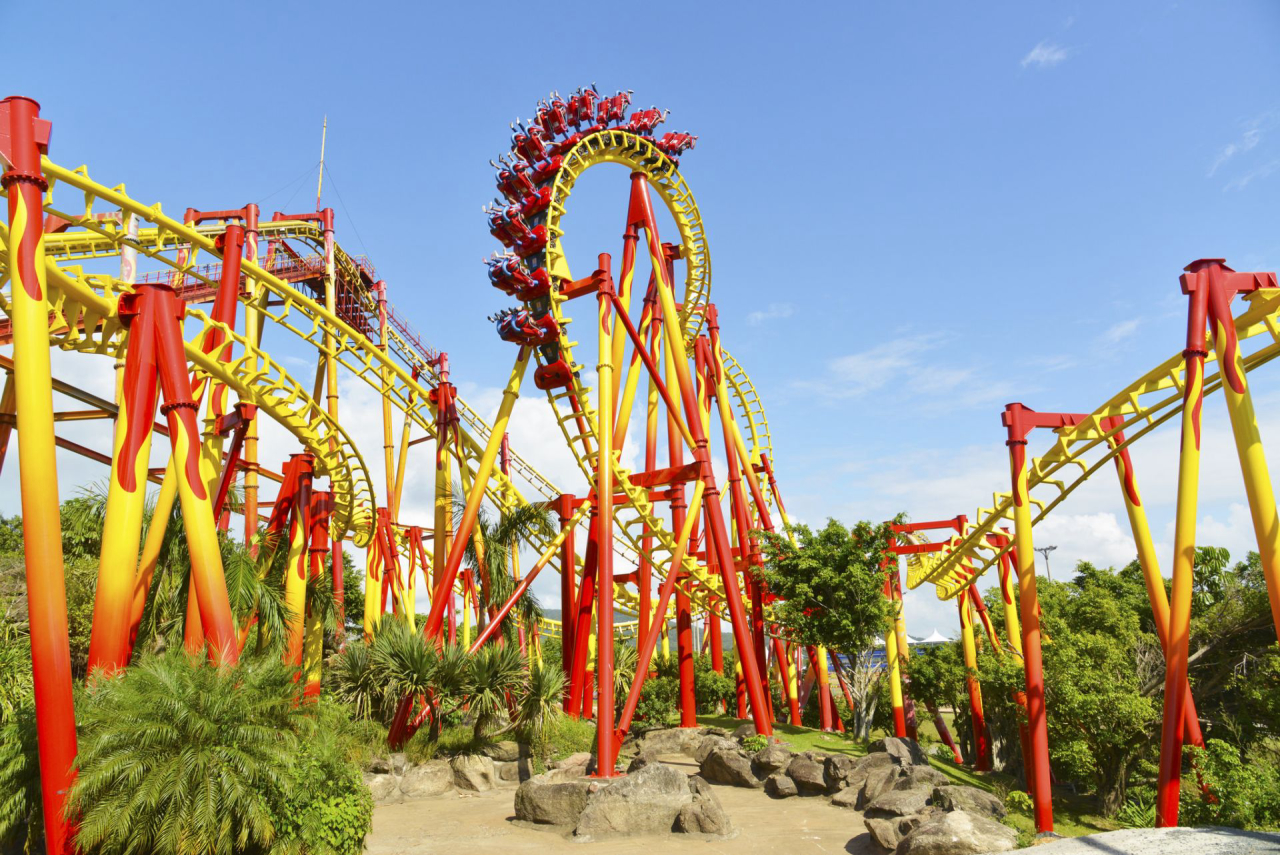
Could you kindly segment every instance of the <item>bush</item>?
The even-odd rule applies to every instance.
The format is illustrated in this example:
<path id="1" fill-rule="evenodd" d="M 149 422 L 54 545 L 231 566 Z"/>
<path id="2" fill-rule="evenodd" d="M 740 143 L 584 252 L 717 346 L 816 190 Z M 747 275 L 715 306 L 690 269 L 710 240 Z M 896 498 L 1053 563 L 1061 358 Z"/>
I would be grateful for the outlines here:
<path id="1" fill-rule="evenodd" d="M 593 752 L 595 745 L 596 727 L 594 721 L 577 719 L 562 713 L 553 717 L 545 731 L 540 742 L 533 746 L 536 755 L 546 761 L 562 759 L 574 753 Z"/>
<path id="2" fill-rule="evenodd" d="M 635 718 L 653 726 L 667 726 L 675 719 L 678 710 L 677 701 L 679 694 L 679 685 L 677 677 L 665 676 L 647 678 L 642 687 L 639 701 L 636 708 Z"/>
<path id="3" fill-rule="evenodd" d="M 1235 747 L 1219 739 L 1208 739 L 1204 750 L 1188 746 L 1185 750 L 1191 761 L 1191 771 L 1183 775 L 1179 816 L 1179 823 L 1185 825 L 1211 825 L 1262 830 L 1280 829 L 1280 766 L 1273 757 L 1253 756 L 1245 763 Z M 1210 799 L 1200 791 L 1200 780 L 1214 797 Z"/>
<path id="4" fill-rule="evenodd" d="M 757 734 L 746 737 L 742 741 L 742 745 L 743 749 L 751 753 L 755 753 L 762 750 L 767 747 L 770 741 L 768 737 Z"/>
<path id="5" fill-rule="evenodd" d="M 1034 807 L 1032 799 L 1025 791 L 1019 790 L 1011 790 L 1005 797 L 1005 804 L 1009 811 L 1028 815 L 1032 812 Z"/>

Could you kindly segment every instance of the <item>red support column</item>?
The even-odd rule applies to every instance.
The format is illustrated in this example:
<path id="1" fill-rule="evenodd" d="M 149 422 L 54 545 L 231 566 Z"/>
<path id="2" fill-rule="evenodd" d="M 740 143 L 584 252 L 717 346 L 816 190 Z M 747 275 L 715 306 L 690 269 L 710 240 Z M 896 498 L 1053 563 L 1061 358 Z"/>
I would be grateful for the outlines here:
<path id="1" fill-rule="evenodd" d="M 562 529 L 569 528 L 561 547 L 560 572 L 561 576 L 561 657 L 563 670 L 567 679 L 564 703 L 565 713 L 571 712 L 570 701 L 575 648 L 576 602 L 575 597 L 576 577 L 576 558 L 572 518 L 574 499 L 571 495 L 563 494 L 556 499 L 556 507 Z"/>
<path id="2" fill-rule="evenodd" d="M 0 158 L 8 167 L 0 181 L 8 191 L 9 249 L 19 459 L 29 620 L 46 849 L 55 855 L 71 854 L 73 830 L 65 815 L 66 795 L 74 777 L 74 759 L 77 752 L 54 443 L 54 425 L 48 333 L 49 307 L 43 263 L 42 194 L 48 185 L 41 172 L 40 156 L 48 147 L 50 124 L 40 119 L 38 102 L 15 95 L 0 103 Z"/>

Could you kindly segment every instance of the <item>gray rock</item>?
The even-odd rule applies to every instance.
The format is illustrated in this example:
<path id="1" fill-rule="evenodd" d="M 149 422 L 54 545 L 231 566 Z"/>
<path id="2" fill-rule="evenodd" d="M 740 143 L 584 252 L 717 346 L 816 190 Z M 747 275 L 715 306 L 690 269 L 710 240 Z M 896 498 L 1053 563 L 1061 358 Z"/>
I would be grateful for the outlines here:
<path id="1" fill-rule="evenodd" d="M 709 726 L 701 728 L 700 733 L 704 736 L 718 736 L 724 738 L 730 738 L 731 734 L 727 729 L 716 726 Z"/>
<path id="2" fill-rule="evenodd" d="M 1000 819 L 1006 815 L 1007 809 L 1001 800 L 992 794 L 977 788 L 949 783 L 935 788 L 933 792 L 933 804 L 941 809 L 948 811 L 959 810 Z"/>
<path id="3" fill-rule="evenodd" d="M 712 751 L 720 748 L 735 751 L 740 749 L 739 744 L 730 739 L 715 735 L 703 736 L 694 751 L 693 758 L 700 764 L 704 762 L 706 758 Z"/>
<path id="4" fill-rule="evenodd" d="M 482 755 L 458 755 L 451 759 L 450 763 L 454 776 L 454 784 L 459 790 L 479 792 L 493 789 L 496 785 L 497 780 L 492 759 Z"/>
<path id="5" fill-rule="evenodd" d="M 910 766 L 903 769 L 898 780 L 894 782 L 894 789 L 900 790 L 911 789 L 919 787 L 930 789 L 949 785 L 952 781 L 943 773 L 928 766 Z"/>
<path id="6" fill-rule="evenodd" d="M 871 743 L 868 747 L 868 753 L 886 753 L 895 759 L 898 764 L 903 766 L 916 765 L 928 765 L 927 755 L 915 740 L 892 737 L 887 737 Z"/>
<path id="7" fill-rule="evenodd" d="M 393 772 L 391 761 L 389 758 L 377 757 L 373 757 L 369 762 L 366 768 L 366 771 L 373 774 L 389 774 Z"/>
<path id="8" fill-rule="evenodd" d="M 502 762 L 513 762 L 519 760 L 521 755 L 520 746 L 515 741 L 506 740 L 487 745 L 482 749 L 482 753 L 495 761 Z"/>
<path id="9" fill-rule="evenodd" d="M 895 850 L 896 855 L 972 855 L 1010 850 L 1016 848 L 1017 836 L 1013 829 L 988 818 L 957 810 L 949 812 L 935 813 L 904 837 Z"/>
<path id="10" fill-rule="evenodd" d="M 785 798 L 799 795 L 795 782 L 784 772 L 780 771 L 769 776 L 764 785 L 765 793 L 774 798 Z"/>
<path id="11" fill-rule="evenodd" d="M 454 790 L 454 774 L 447 760 L 432 760 L 423 764 L 409 768 L 399 782 L 400 790 L 406 798 L 418 798 L 439 795 Z"/>
<path id="12" fill-rule="evenodd" d="M 572 827 L 576 824 L 585 807 L 594 783 L 582 777 L 576 777 L 561 770 L 555 770 L 534 776 L 520 784 L 515 793 L 515 818 L 533 823 Z"/>
<path id="13" fill-rule="evenodd" d="M 694 801 L 686 775 L 674 767 L 656 763 L 647 766 L 637 772 L 600 788 L 589 796 L 574 831 L 574 837 L 581 839 L 595 839 L 617 835 L 650 834 L 671 832 L 682 810 Z"/>
<path id="14" fill-rule="evenodd" d="M 1036 855 L 1096 855 L 1100 853 L 1123 853 L 1127 855 L 1247 855 L 1272 855 L 1280 851 L 1280 834 L 1241 830 L 1222 827 L 1204 827 L 1198 828 L 1170 827 L 1157 829 L 1145 828 L 1113 831 L 1076 838 L 1046 839 L 1036 845 Z"/>
<path id="15" fill-rule="evenodd" d="M 552 768 L 559 769 L 574 768 L 576 767 L 585 770 L 590 764 L 592 760 L 592 755 L 588 752 L 578 752 L 567 757 L 552 764 Z"/>
<path id="16" fill-rule="evenodd" d="M 400 789 L 398 780 L 394 775 L 387 773 L 365 773 L 363 778 L 373 797 L 375 804 L 396 804 L 403 801 L 403 794 Z"/>
<path id="17" fill-rule="evenodd" d="M 797 755 L 791 761 L 786 770 L 787 774 L 795 784 L 799 794 L 803 796 L 810 796 L 822 794 L 826 792 L 824 765 L 805 755 Z"/>
<path id="18" fill-rule="evenodd" d="M 851 809 L 856 809 L 860 795 L 859 791 L 852 788 L 847 788 L 839 791 L 833 796 L 830 802 L 832 806 Z"/>
<path id="19" fill-rule="evenodd" d="M 862 788 L 869 775 L 877 769 L 898 768 L 892 757 L 885 753 L 881 752 L 854 759 L 842 756 L 831 756 L 826 761 L 824 770 L 829 792 L 837 792 L 844 789 L 852 789 L 855 793 Z"/>
<path id="20" fill-rule="evenodd" d="M 633 773 L 657 761 L 656 755 L 643 751 L 632 759 L 626 769 L 627 774 Z"/>
<path id="21" fill-rule="evenodd" d="M 849 787 L 850 781 L 857 772 L 858 760 L 851 757 L 840 755 L 827 755 L 824 761 L 824 776 L 828 792 L 833 794 Z"/>
<path id="22" fill-rule="evenodd" d="M 756 727 L 751 723 L 744 723 L 736 728 L 732 734 L 732 738 L 739 741 L 749 737 L 757 735 Z"/>
<path id="23" fill-rule="evenodd" d="M 751 762 L 746 753 L 734 746 L 733 748 L 717 747 L 711 750 L 700 764 L 700 773 L 703 778 L 710 782 L 742 787 L 757 788 L 761 786 L 761 782 L 752 771 Z"/>
<path id="24" fill-rule="evenodd" d="M 925 821 L 923 816 L 912 816 L 885 818 L 864 818 L 864 824 L 873 839 L 882 847 L 888 850 L 894 850 L 905 836 Z"/>
<path id="25" fill-rule="evenodd" d="M 925 812 L 930 804 L 932 793 L 931 788 L 918 788 L 904 790 L 894 789 L 881 793 L 865 806 L 864 811 L 867 817 L 882 818 L 913 815 Z"/>
<path id="26" fill-rule="evenodd" d="M 647 731 L 641 739 L 641 753 L 658 754 L 684 754 L 692 756 L 704 738 L 700 728 L 661 728 Z"/>
<path id="27" fill-rule="evenodd" d="M 873 800 L 883 792 L 891 790 L 901 771 L 901 767 L 894 765 L 874 767 L 868 774 L 859 790 L 855 803 L 857 809 L 862 810 Z"/>
<path id="28" fill-rule="evenodd" d="M 404 775 L 410 765 L 406 756 L 403 752 L 392 753 L 389 759 L 392 772 L 397 775 Z"/>
<path id="29" fill-rule="evenodd" d="M 773 742 L 756 753 L 751 758 L 752 768 L 757 777 L 766 778 L 778 771 L 785 769 L 790 763 L 794 755 L 786 748 L 777 742 Z"/>
<path id="30" fill-rule="evenodd" d="M 681 832 L 706 834 L 724 837 L 734 834 L 734 828 L 712 788 L 705 780 L 696 775 L 688 777 L 688 785 L 693 801 L 681 809 L 676 820 L 676 829 Z"/>

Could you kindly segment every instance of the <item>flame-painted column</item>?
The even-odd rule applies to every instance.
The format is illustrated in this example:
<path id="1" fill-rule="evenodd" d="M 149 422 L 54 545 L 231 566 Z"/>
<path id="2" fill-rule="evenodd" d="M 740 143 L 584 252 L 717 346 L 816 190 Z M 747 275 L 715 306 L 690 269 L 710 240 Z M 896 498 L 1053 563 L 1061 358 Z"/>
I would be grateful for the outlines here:
<path id="1" fill-rule="evenodd" d="M 595 490 L 599 509 L 597 539 L 597 669 L 597 776 L 607 778 L 616 775 L 612 760 L 616 755 L 614 724 L 615 717 L 614 690 L 613 516 L 614 482 L 612 465 L 614 450 L 614 358 L 611 345 L 613 326 L 612 282 L 606 278 L 599 287 L 599 350 L 597 367 L 598 385 L 597 419 L 598 441 Z M 608 256 L 600 255 L 600 269 L 610 269 Z"/>
<path id="2" fill-rule="evenodd" d="M 302 665 L 306 614 L 306 589 L 309 572 L 309 542 L 311 534 L 310 512 L 312 500 L 311 487 L 314 462 L 312 456 L 306 453 L 292 456 L 297 462 L 299 477 L 288 529 L 289 545 L 285 585 L 285 602 L 289 615 L 286 633 L 285 663 L 299 669 Z"/>
<path id="3" fill-rule="evenodd" d="M 968 591 L 962 591 L 957 600 L 962 637 L 962 646 L 966 672 L 966 684 L 969 696 L 971 720 L 974 737 L 975 757 L 975 769 L 979 771 L 991 771 L 991 747 L 987 733 L 980 686 L 977 675 L 977 659 L 973 625 L 973 615 L 969 599 Z"/>
<path id="4" fill-rule="evenodd" d="M 1036 589 L 1032 527 L 1026 458 L 1026 434 L 1029 427 L 1022 424 L 1020 416 L 1026 409 L 1020 404 L 1009 404 L 1003 420 L 1009 435 L 1007 442 L 1010 454 L 1012 490 L 1014 503 L 1015 549 L 1019 580 L 1019 609 L 1022 626 L 1022 645 L 1029 725 L 1030 751 L 1034 764 L 1028 775 L 1034 806 L 1034 819 L 1037 832 L 1043 834 L 1053 832 L 1053 815 L 1041 648 L 1040 609 Z"/>
<path id="5" fill-rule="evenodd" d="M 40 154 L 48 149 L 49 123 L 40 119 L 38 102 L 15 95 L 0 102 L 0 128 L 7 130 L 0 155 L 9 167 L 0 180 L 8 192 L 9 244 L 14 371 L 26 581 L 46 849 L 57 855 L 72 852 L 71 831 L 65 813 L 66 795 L 74 776 L 74 761 L 77 750 L 57 482 L 50 351 L 48 338 L 49 316 L 43 231 L 42 194 L 48 185 L 41 172 Z"/>
<path id="6" fill-rule="evenodd" d="M 322 677 L 324 614 L 315 602 L 308 602 L 301 663 L 304 680 L 304 697 L 316 697 L 321 693 Z M 310 579 L 317 581 L 323 576 L 326 557 L 330 554 L 329 524 L 333 505 L 331 493 L 316 491 L 311 495 L 309 545 Z"/>
<path id="7" fill-rule="evenodd" d="M 566 678 L 572 674 L 573 656 L 575 648 L 576 586 L 576 555 L 574 539 L 574 516 L 573 512 L 574 496 L 562 493 L 556 500 L 556 508 L 564 538 L 561 548 L 560 568 L 561 582 L 561 663 Z M 566 683 L 563 705 L 565 713 L 569 713 L 570 685 Z"/>
<path id="8" fill-rule="evenodd" d="M 886 577 L 883 589 L 884 596 L 889 600 L 891 612 L 888 617 L 884 639 L 889 671 L 889 686 L 893 715 L 895 738 L 907 738 L 907 729 L 903 698 L 900 654 L 896 629 L 896 612 L 898 604 L 893 596 L 893 586 L 888 574 L 893 568 L 888 562 L 895 559 L 886 559 Z"/>

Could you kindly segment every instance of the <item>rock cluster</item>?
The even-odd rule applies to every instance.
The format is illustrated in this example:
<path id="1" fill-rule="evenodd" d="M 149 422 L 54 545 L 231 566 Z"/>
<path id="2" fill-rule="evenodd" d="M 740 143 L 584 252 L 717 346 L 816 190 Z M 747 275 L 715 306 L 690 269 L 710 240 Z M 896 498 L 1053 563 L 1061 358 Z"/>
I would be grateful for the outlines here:
<path id="1" fill-rule="evenodd" d="M 565 764 L 522 782 L 514 795 L 516 820 L 571 829 L 575 839 L 588 840 L 624 835 L 677 832 L 727 837 L 734 833 L 730 820 L 708 783 L 698 776 L 687 776 L 677 768 L 654 761 L 649 761 L 624 777 L 611 781 L 587 777 L 587 763 Z"/>
<path id="2" fill-rule="evenodd" d="M 862 811 L 864 824 L 875 843 L 900 855 L 958 855 L 1009 850 L 1016 846 L 1016 832 L 997 821 L 1006 813 L 1000 799 L 973 787 L 953 785 L 947 776 L 930 766 L 923 750 L 915 741 L 887 737 L 872 744 L 868 755 L 858 758 L 812 751 L 793 753 L 776 741 L 751 754 L 737 740 L 705 735 L 693 750 L 702 778 L 719 784 L 763 789 L 772 798 L 828 796 L 833 806 Z M 733 735 L 740 739 L 755 733 L 744 730 Z"/>
<path id="3" fill-rule="evenodd" d="M 468 792 L 486 791 L 503 785 L 514 785 L 533 776 L 528 749 L 513 742 L 505 741 L 486 746 L 480 755 L 461 755 L 446 759 L 433 759 L 421 764 L 410 764 L 403 753 L 392 754 L 389 758 L 377 758 L 369 764 L 364 774 L 364 779 L 373 796 L 375 804 L 395 804 L 406 800 L 440 795 L 457 791 Z"/>

